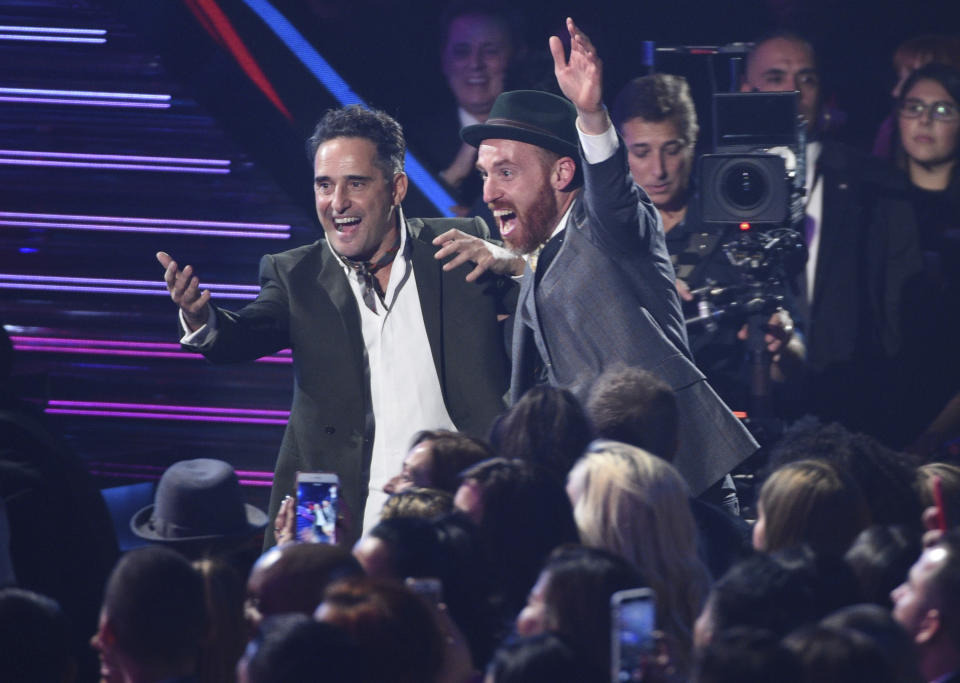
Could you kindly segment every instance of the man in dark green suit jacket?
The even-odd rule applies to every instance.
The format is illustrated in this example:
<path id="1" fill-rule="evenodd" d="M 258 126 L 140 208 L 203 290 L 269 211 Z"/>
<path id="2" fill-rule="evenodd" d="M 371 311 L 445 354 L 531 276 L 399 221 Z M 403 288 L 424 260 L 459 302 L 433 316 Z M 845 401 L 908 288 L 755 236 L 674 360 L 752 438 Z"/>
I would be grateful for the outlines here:
<path id="1" fill-rule="evenodd" d="M 314 162 L 316 206 L 326 238 L 310 245 L 262 258 L 260 270 L 261 290 L 256 300 L 235 313 L 211 306 L 190 265 L 181 270 L 167 254 L 158 254 L 173 301 L 179 305 L 185 343 L 215 362 L 233 362 L 261 357 L 288 347 L 293 350 L 295 375 L 293 406 L 278 458 L 269 512 L 273 520 L 284 496 L 293 493 L 296 471 L 329 471 L 340 475 L 342 498 L 354 515 L 352 535 L 359 534 L 372 471 L 377 481 L 417 430 L 447 426 L 482 436 L 502 408 L 510 367 L 500 325 L 514 286 L 508 279 L 489 277 L 466 283 L 461 267 L 445 272 L 431 240 L 453 227 L 486 236 L 486 225 L 478 219 L 404 219 L 400 205 L 408 187 L 403 168 L 404 143 L 399 125 L 384 113 L 350 107 L 326 113 L 309 143 Z M 407 380 L 413 371 L 417 380 L 413 386 Z"/>

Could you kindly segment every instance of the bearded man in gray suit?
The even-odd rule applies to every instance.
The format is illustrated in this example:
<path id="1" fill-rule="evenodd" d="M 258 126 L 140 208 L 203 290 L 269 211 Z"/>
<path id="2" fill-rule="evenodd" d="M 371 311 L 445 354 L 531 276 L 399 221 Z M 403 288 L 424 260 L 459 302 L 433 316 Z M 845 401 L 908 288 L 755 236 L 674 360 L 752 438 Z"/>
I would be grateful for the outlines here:
<path id="1" fill-rule="evenodd" d="M 502 238 L 513 253 L 457 231 L 448 231 L 433 242 L 442 247 L 435 257 L 455 256 L 444 267 L 454 268 L 470 260 L 475 266 L 468 277 L 475 278 L 487 270 L 521 277 L 521 289 L 514 322 L 510 398 L 514 401 L 538 380 L 569 389 L 583 401 L 593 382 L 605 370 L 618 365 L 639 366 L 662 378 L 677 394 L 681 435 L 675 465 L 697 495 L 707 490 L 758 448 L 756 442 L 716 394 L 692 361 L 661 220 L 652 202 L 630 177 L 625 150 L 602 103 L 602 64 L 589 38 L 568 18 L 571 49 L 568 61 L 559 37 L 549 39 L 557 79 L 567 100 L 547 93 L 531 91 L 506 92 L 497 99 L 486 123 L 463 128 L 461 138 L 478 148 L 478 169 L 484 182 L 484 197 L 498 221 Z"/>

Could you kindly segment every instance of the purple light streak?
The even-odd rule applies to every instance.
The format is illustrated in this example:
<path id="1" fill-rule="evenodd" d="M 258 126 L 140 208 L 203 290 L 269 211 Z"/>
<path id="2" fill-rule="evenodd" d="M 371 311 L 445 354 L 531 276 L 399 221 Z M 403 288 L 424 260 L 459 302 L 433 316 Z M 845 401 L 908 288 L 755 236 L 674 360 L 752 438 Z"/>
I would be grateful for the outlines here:
<path id="1" fill-rule="evenodd" d="M 18 289 L 52 291 L 64 291 L 74 293 L 105 293 L 139 295 L 161 295 L 168 296 L 168 292 L 164 291 L 117 287 L 108 287 L 71 285 L 49 285 L 18 283 L 6 283 L 0 282 L 0 289 Z M 217 293 L 218 298 L 223 299 L 245 300 L 254 299 L 254 294 L 228 293 Z"/>
<path id="2" fill-rule="evenodd" d="M 0 102 L 43 104 L 55 104 L 89 106 L 97 106 L 127 108 L 156 109 L 168 109 L 172 106 L 168 103 L 128 102 L 117 100 L 71 99 L 0 95 Z"/>
<path id="3" fill-rule="evenodd" d="M 286 425 L 288 420 L 259 418 L 193 415 L 187 414 L 139 412 L 100 410 L 61 409 L 55 408 L 47 408 L 44 413 L 83 416 L 129 418 L 155 419 L 160 420 L 225 423 L 257 424 L 270 425 Z"/>
<path id="4" fill-rule="evenodd" d="M 0 25 L 0 31 L 38 33 L 66 34 L 81 35 L 98 35 L 102 36 L 107 34 L 106 29 L 85 29 L 79 28 L 45 27 L 22 26 L 8 25 Z"/>
<path id="5" fill-rule="evenodd" d="M 126 161 L 137 162 L 151 162 L 162 163 L 167 162 L 208 166 L 229 166 L 230 160 L 203 158 L 157 157 L 151 156 L 125 155 L 54 152 L 24 150 L 12 150 L 0 149 L 0 155 L 15 157 L 55 158 L 90 160 Z"/>
<path id="6" fill-rule="evenodd" d="M 287 224 L 253 223 L 174 219 L 166 219 L 131 217 L 100 216 L 12 212 L 0 211 L 0 217 L 17 218 L 90 221 L 165 225 L 168 224 L 173 225 L 236 228 L 254 228 L 260 230 L 289 230 L 291 226 Z"/>
<path id="7" fill-rule="evenodd" d="M 118 470 L 138 470 L 148 472 L 163 472 L 166 468 L 155 465 L 132 463 L 124 463 L 93 461 L 88 465 L 105 469 L 114 468 Z M 241 470 L 234 470 L 238 476 L 245 476 L 264 479 L 272 479 L 273 475 L 273 471 Z"/>
<path id="8" fill-rule="evenodd" d="M 176 411 L 191 411 L 191 413 L 198 413 L 214 415 L 237 415 L 265 417 L 283 417 L 285 422 L 291 412 L 283 410 L 250 409 L 238 408 L 180 405 L 160 404 L 150 404 L 111 402 L 57 400 L 49 400 L 47 406 L 69 408 L 114 409 L 142 410 L 171 412 Z"/>
<path id="9" fill-rule="evenodd" d="M 140 170 L 208 174 L 229 174 L 231 170 L 183 166 L 168 166 L 85 162 L 49 161 L 9 159 L 0 158 L 0 165 L 10 165 L 44 167 L 75 168 L 80 168 L 114 170 Z"/>
<path id="10" fill-rule="evenodd" d="M 164 102 L 168 101 L 173 97 L 168 94 L 129 93 L 123 92 L 42 89 L 0 87 L 0 94 L 43 96 L 112 99 L 145 100 L 147 101 Z"/>
<path id="11" fill-rule="evenodd" d="M 64 43 L 87 44 L 103 44 L 107 42 L 105 38 L 88 38 L 57 36 L 21 35 L 0 34 L 0 40 L 30 41 L 37 42 L 53 42 Z"/>
<path id="12" fill-rule="evenodd" d="M 103 278 L 87 278 L 63 276 L 50 276 L 0 273 L 0 280 L 9 280 L 15 282 L 71 283 L 81 285 L 89 284 L 94 285 L 121 285 L 155 289 L 161 289 L 163 293 L 167 294 L 166 285 L 162 282 L 157 282 L 150 280 L 138 280 Z M 212 283 L 204 286 L 212 290 L 235 291 L 257 293 L 260 288 L 256 285 L 229 284 L 223 283 Z"/>
<path id="13" fill-rule="evenodd" d="M 15 350 L 25 352 L 56 353 L 101 355 L 123 357 L 143 357 L 199 360 L 204 359 L 202 355 L 182 350 L 179 344 L 172 343 L 85 339 L 81 339 L 11 335 L 11 339 Z M 277 354 L 258 359 L 254 362 L 276 364 L 293 364 L 290 350 L 283 350 Z"/>
<path id="14" fill-rule="evenodd" d="M 108 225 L 76 223 L 66 223 L 31 221 L 10 221 L 0 220 L 0 225 L 11 227 L 56 228 L 74 230 L 138 233 L 145 233 L 179 235 L 196 235 L 226 237 L 277 239 L 289 239 L 289 234 L 283 234 L 264 232 L 205 229 L 172 228 L 140 226 Z"/>

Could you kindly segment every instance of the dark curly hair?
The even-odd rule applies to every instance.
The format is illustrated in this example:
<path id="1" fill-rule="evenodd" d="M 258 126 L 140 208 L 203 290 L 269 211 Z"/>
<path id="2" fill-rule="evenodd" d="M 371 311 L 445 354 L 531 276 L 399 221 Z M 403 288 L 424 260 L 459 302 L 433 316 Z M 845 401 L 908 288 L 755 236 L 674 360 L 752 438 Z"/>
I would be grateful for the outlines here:
<path id="1" fill-rule="evenodd" d="M 386 179 L 391 179 L 395 174 L 404 172 L 404 161 L 406 145 L 401 125 L 385 112 L 366 108 L 360 105 L 352 105 L 342 108 L 328 110 L 317 124 L 313 134 L 308 140 L 306 147 L 309 160 L 313 162 L 319 147 L 329 140 L 340 137 L 352 137 L 370 140 L 376 146 L 377 152 L 376 164 Z"/>

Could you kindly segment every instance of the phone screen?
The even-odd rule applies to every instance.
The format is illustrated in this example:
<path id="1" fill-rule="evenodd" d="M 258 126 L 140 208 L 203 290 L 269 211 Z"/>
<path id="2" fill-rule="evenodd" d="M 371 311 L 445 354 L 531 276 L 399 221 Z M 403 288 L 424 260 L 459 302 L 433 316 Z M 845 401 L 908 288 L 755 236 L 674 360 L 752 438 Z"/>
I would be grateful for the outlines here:
<path id="1" fill-rule="evenodd" d="M 338 484 L 334 481 L 320 481 L 303 478 L 298 478 L 297 485 L 296 518 L 296 531 L 297 539 L 304 542 L 335 543 L 339 492 Z"/>
<path id="2" fill-rule="evenodd" d="M 655 613 L 652 593 L 648 591 L 623 591 L 624 595 L 615 594 L 612 606 L 614 667 L 616 674 L 615 680 L 619 682 L 640 681 L 642 660 L 653 651 L 653 633 L 655 626 Z"/>

